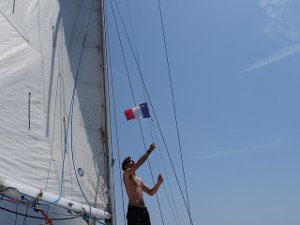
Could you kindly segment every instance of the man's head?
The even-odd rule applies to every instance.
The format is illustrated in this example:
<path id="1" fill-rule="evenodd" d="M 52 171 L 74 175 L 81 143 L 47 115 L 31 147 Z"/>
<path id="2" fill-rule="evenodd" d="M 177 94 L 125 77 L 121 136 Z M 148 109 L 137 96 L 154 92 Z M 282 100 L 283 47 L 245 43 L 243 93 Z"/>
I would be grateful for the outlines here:
<path id="1" fill-rule="evenodd" d="M 131 168 L 134 164 L 134 162 L 131 157 L 127 157 L 123 160 L 122 165 L 122 167 L 123 171 L 124 171 L 129 168 Z"/>

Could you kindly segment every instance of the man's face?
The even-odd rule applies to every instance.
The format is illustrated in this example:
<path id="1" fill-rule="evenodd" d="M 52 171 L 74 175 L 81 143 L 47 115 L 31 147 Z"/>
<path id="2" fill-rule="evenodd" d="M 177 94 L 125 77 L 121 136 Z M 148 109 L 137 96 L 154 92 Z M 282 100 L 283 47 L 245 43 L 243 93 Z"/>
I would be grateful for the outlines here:
<path id="1" fill-rule="evenodd" d="M 129 158 L 126 164 L 126 169 L 130 168 L 135 164 L 134 159 L 133 161 L 130 157 L 130 160 Z"/>

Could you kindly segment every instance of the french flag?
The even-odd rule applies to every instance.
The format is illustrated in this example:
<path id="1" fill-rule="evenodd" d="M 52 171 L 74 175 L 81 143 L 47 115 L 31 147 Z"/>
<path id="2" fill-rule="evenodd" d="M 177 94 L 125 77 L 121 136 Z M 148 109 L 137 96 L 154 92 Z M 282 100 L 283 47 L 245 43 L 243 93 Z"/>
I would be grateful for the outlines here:
<path id="1" fill-rule="evenodd" d="M 149 118 L 150 116 L 150 114 L 148 108 L 147 103 L 143 103 L 130 109 L 125 110 L 124 114 L 125 114 L 127 120 L 129 120 L 139 118 Z"/>

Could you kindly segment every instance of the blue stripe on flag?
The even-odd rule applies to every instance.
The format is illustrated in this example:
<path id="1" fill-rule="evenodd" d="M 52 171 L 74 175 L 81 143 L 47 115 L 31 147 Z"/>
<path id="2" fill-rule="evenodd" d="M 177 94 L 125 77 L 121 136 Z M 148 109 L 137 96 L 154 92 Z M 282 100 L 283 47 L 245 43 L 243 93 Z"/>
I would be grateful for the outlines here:
<path id="1" fill-rule="evenodd" d="M 150 114 L 148 108 L 147 103 L 143 103 L 139 105 L 141 107 L 142 115 L 143 113 L 143 118 L 149 118 L 150 116 Z"/>

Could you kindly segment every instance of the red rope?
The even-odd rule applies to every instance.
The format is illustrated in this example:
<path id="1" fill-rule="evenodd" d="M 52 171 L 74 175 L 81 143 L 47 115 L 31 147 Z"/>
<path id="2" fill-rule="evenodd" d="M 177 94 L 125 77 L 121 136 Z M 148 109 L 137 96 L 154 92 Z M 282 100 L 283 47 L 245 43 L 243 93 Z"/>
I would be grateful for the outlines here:
<path id="1" fill-rule="evenodd" d="M 21 200 L 13 199 L 3 199 L 4 201 L 14 203 L 20 203 L 28 205 L 32 205 L 34 203 L 30 202 L 26 202 Z"/>
<path id="2" fill-rule="evenodd" d="M 44 224 L 54 225 L 51 219 L 45 212 L 41 210 L 40 213 L 41 211 L 41 213 L 44 217 L 46 221 L 46 223 Z"/>

